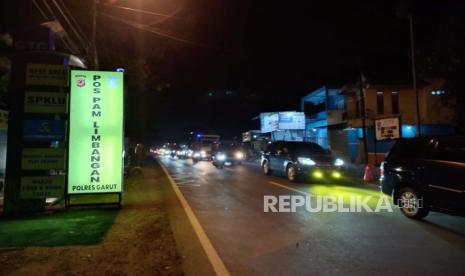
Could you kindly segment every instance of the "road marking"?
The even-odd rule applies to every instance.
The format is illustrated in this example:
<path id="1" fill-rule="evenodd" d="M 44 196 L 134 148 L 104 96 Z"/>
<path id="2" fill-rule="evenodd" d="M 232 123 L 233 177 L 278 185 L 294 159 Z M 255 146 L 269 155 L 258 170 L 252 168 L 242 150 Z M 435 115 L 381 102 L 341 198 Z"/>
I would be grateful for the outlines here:
<path id="1" fill-rule="evenodd" d="M 230 275 L 223 262 L 207 236 L 201 225 L 195 215 L 192 209 L 185 198 L 174 180 L 169 173 L 165 166 L 160 162 L 160 165 L 162 169 L 167 176 L 174 191 L 180 201 L 197 236 L 214 270 L 217 275 L 226 276 Z"/>
<path id="2" fill-rule="evenodd" d="M 299 193 L 304 194 L 302 195 L 313 196 L 311 193 L 309 193 L 290 187 L 273 181 L 269 181 L 270 184 L 286 189 Z"/>
<path id="3" fill-rule="evenodd" d="M 175 180 L 177 185 L 193 184 L 197 184 L 194 181 L 190 180 L 181 179 L 177 180 L 179 179 L 173 179 Z"/>
<path id="4" fill-rule="evenodd" d="M 180 187 L 201 187 L 201 185 L 200 184 L 196 184 L 192 182 L 185 182 L 183 183 L 178 183 L 176 184 Z"/>

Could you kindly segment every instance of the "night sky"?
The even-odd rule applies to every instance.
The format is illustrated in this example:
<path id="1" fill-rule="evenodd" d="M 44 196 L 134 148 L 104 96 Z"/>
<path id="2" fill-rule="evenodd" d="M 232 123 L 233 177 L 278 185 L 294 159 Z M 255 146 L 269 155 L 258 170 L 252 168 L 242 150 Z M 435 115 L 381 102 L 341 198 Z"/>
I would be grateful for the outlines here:
<path id="1" fill-rule="evenodd" d="M 128 81 L 127 102 L 127 135 L 148 142 L 182 139 L 190 130 L 215 133 L 231 138 L 251 128 L 258 128 L 258 122 L 252 120 L 259 112 L 299 109 L 299 98 L 322 85 L 341 83 L 361 71 L 385 74 L 410 72 L 409 32 L 406 14 L 413 12 L 416 17 L 416 38 L 419 54 L 427 55 L 440 43 L 441 27 L 450 22 L 452 18 L 464 18 L 463 4 L 433 4 L 440 1 L 314 1 L 200 0 L 113 0 L 100 7 L 98 38 L 102 69 L 127 68 Z M 2 31 L 9 31 L 43 21 L 40 15 L 30 1 L 10 1 L 2 4 Z M 90 34 L 90 0 L 80 1 L 63 0 L 85 33 Z M 141 9 L 163 16 L 118 9 L 114 5 Z M 141 30 L 130 24 L 151 25 L 151 31 Z"/>

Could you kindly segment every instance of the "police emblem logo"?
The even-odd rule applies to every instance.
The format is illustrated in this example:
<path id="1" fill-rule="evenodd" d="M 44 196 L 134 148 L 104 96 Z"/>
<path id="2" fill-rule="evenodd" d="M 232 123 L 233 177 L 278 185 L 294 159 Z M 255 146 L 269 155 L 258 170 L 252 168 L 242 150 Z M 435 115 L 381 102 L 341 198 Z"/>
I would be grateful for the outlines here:
<path id="1" fill-rule="evenodd" d="M 78 75 L 74 76 L 76 77 L 76 85 L 79 87 L 84 87 L 86 84 L 86 79 L 85 81 L 86 76 L 84 75 Z"/>

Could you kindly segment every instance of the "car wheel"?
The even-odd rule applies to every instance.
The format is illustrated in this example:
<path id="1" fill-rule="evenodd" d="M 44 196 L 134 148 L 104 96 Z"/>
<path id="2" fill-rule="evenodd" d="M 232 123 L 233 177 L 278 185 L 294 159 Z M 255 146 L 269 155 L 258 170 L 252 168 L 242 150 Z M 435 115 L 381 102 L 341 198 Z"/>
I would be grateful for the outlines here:
<path id="1" fill-rule="evenodd" d="M 269 166 L 269 163 L 266 159 L 263 163 L 262 167 L 263 171 L 264 174 L 267 175 L 271 175 L 272 173 L 272 172 Z"/>
<path id="2" fill-rule="evenodd" d="M 287 179 L 292 182 L 296 182 L 297 180 L 297 172 L 295 166 L 294 167 L 291 163 L 289 166 L 288 164 L 286 171 Z"/>
<path id="3" fill-rule="evenodd" d="M 419 192 L 414 189 L 409 187 L 405 187 L 400 190 L 397 198 L 400 209 L 403 214 L 407 217 L 413 219 L 421 219 L 427 216 L 429 212 L 429 206 L 424 202 L 424 198 Z"/>

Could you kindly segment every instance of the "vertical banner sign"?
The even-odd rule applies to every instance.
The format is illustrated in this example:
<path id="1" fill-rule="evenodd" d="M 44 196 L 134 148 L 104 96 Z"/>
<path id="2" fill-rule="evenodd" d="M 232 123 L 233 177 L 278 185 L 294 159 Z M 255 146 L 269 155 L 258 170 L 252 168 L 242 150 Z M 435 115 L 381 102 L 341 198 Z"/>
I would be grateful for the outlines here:
<path id="1" fill-rule="evenodd" d="M 101 193 L 117 193 L 122 192 L 122 178 L 123 126 L 123 72 L 84 71 L 71 70 L 70 121 L 69 150 L 68 179 L 68 194 Z"/>

